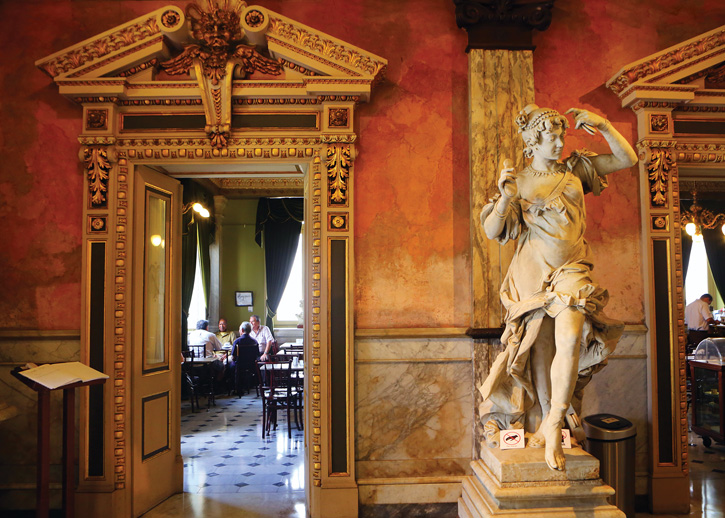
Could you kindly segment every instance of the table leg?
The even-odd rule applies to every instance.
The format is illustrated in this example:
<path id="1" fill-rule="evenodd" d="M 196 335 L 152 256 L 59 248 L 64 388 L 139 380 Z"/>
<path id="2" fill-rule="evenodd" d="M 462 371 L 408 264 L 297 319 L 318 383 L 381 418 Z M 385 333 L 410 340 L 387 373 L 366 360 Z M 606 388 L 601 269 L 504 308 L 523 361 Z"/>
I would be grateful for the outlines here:
<path id="1" fill-rule="evenodd" d="M 36 518 L 49 518 L 49 513 L 50 501 L 49 494 L 50 472 L 50 391 L 42 389 L 38 391 L 38 420 L 37 439 L 38 455 L 37 459 Z"/>
<path id="2" fill-rule="evenodd" d="M 75 433 L 75 388 L 64 389 L 63 437 L 62 464 L 63 473 L 62 480 L 62 507 L 65 518 L 74 518 L 74 484 L 75 480 L 74 473 Z"/>

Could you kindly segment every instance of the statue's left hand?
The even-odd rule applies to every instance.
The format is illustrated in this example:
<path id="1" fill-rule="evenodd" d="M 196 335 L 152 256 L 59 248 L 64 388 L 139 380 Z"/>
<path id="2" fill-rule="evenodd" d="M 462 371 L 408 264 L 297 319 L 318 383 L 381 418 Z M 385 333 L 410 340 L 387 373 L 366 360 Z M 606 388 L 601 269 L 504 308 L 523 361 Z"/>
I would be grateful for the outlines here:
<path id="1" fill-rule="evenodd" d="M 605 129 L 608 123 L 608 121 L 602 117 L 587 110 L 574 108 L 571 108 L 564 113 L 568 114 L 571 113 L 574 115 L 575 123 L 575 129 L 583 129 L 591 134 L 596 133 L 595 128 L 599 129 L 600 131 Z"/>

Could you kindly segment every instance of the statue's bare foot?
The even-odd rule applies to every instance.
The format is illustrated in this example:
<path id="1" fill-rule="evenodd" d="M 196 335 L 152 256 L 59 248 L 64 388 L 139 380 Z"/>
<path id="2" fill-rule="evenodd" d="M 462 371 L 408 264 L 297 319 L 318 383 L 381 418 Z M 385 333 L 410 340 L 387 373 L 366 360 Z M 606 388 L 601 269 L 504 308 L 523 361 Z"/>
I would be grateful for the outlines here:
<path id="1" fill-rule="evenodd" d="M 565 470 L 566 459 L 561 443 L 562 442 L 561 427 L 561 422 L 552 422 L 550 414 L 542 423 L 540 428 L 545 438 L 545 459 L 547 464 L 551 469 L 558 470 Z"/>

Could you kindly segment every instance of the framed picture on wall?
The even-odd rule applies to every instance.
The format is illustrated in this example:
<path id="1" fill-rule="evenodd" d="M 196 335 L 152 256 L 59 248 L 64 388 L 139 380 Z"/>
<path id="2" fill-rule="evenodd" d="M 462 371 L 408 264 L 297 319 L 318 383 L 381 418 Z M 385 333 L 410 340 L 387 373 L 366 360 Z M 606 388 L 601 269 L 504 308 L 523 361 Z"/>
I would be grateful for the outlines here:
<path id="1" fill-rule="evenodd" d="M 253 306 L 253 291 L 235 291 L 235 300 L 236 306 Z"/>

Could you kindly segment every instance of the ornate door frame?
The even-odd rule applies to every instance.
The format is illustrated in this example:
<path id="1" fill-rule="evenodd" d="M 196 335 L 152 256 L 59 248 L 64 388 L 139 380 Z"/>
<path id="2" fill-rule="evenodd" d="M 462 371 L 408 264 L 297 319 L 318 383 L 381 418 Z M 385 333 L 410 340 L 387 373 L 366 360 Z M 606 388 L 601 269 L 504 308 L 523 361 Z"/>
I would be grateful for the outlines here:
<path id="1" fill-rule="evenodd" d="M 187 17 L 177 6 L 167 6 L 35 62 L 58 83 L 61 93 L 83 107 L 80 157 L 85 169 L 84 185 L 81 360 L 109 374 L 112 382 L 98 391 L 81 395 L 78 507 L 90 516 L 103 513 L 121 517 L 131 516 L 129 485 L 134 477 L 129 445 L 135 440 L 130 424 L 136 413 L 131 404 L 130 362 L 135 349 L 131 341 L 133 324 L 128 304 L 134 292 L 129 247 L 133 240 L 132 200 L 134 169 L 139 165 L 172 170 L 176 166 L 202 171 L 250 163 L 304 163 L 307 173 L 293 179 L 306 194 L 306 251 L 305 336 L 307 364 L 305 401 L 306 487 L 310 516 L 357 516 L 358 499 L 354 465 L 353 350 L 354 209 L 353 184 L 356 133 L 354 119 L 356 105 L 369 99 L 372 86 L 383 78 L 385 60 L 261 7 L 251 6 L 238 13 L 246 41 L 267 47 L 270 56 L 283 66 L 284 79 L 236 80 L 234 62 L 228 61 L 221 89 L 211 84 L 205 73 L 175 81 L 153 80 L 160 61 L 168 58 L 171 41 L 182 45 L 189 40 Z M 196 72 L 204 71 L 202 64 L 196 63 Z M 234 178 L 245 180 L 243 171 Z"/>
<path id="2" fill-rule="evenodd" d="M 625 66 L 607 82 L 607 86 L 621 99 L 623 107 L 630 107 L 637 116 L 638 148 L 640 156 L 640 197 L 646 322 L 648 329 L 648 369 L 650 441 L 649 482 L 650 507 L 655 514 L 688 512 L 689 507 L 688 427 L 687 420 L 684 303 L 680 213 L 680 180 L 686 176 L 721 177 L 725 158 L 725 137 L 711 124 L 725 119 L 725 75 L 722 70 L 725 59 L 725 25 Z"/>

